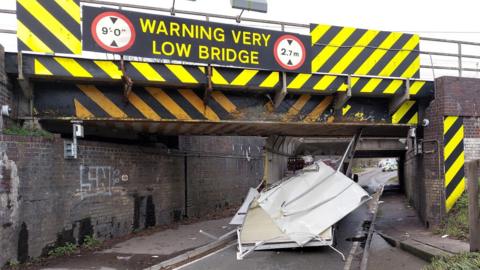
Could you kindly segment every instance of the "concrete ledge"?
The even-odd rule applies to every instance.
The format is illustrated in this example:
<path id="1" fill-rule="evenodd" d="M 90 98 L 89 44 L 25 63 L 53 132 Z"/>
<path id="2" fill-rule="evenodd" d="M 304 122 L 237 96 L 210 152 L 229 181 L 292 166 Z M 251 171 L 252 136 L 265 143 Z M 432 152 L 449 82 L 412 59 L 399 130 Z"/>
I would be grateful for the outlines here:
<path id="1" fill-rule="evenodd" d="M 393 237 L 380 232 L 377 232 L 381 237 L 385 239 L 388 243 L 409 253 L 417 257 L 430 262 L 432 261 L 434 257 L 442 257 L 455 255 L 453 254 L 432 246 L 416 241 L 412 239 L 408 239 L 403 241 L 401 241 Z"/>
<path id="2" fill-rule="evenodd" d="M 390 236 L 377 231 L 377 235 L 378 234 L 386 241 L 392 246 L 395 247 L 399 247 L 400 245 L 400 241 Z"/>
<path id="3" fill-rule="evenodd" d="M 202 246 L 160 263 L 144 269 L 145 270 L 162 270 L 171 269 L 182 265 L 186 263 L 202 257 L 225 246 L 231 242 L 237 239 L 236 229 L 222 236 L 217 240 L 203 246 Z"/>
<path id="4" fill-rule="evenodd" d="M 368 261 L 371 242 L 372 237 L 374 232 L 374 227 L 376 220 L 379 207 L 379 202 L 384 190 L 384 189 L 383 185 L 373 196 L 373 204 L 369 207 L 371 210 L 371 216 L 370 225 L 369 229 L 367 233 L 367 237 L 360 265 L 360 270 L 366 270 L 368 266 Z"/>

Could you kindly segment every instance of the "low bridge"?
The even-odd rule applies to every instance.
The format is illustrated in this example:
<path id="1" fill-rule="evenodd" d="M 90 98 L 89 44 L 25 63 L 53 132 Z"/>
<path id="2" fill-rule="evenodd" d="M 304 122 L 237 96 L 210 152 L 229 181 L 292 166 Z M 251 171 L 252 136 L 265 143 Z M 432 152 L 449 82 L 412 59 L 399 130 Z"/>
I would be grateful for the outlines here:
<path id="1" fill-rule="evenodd" d="M 465 190 L 464 161 L 478 158 L 480 139 L 480 115 L 478 111 L 480 84 L 479 80 L 462 78 L 462 72 L 476 71 L 462 66 L 463 58 L 480 60 L 480 56 L 461 55 L 461 46 L 480 46 L 480 44 L 446 40 L 459 46 L 459 54 L 420 51 L 421 41 L 436 42 L 440 41 L 410 34 L 317 24 L 303 25 L 252 19 L 243 19 L 249 22 L 306 28 L 310 35 L 245 27 L 237 24 L 224 24 L 153 14 L 148 11 L 169 12 L 158 8 L 147 9 L 136 6 L 102 2 L 70 0 L 68 7 L 43 5 L 37 1 L 18 0 L 16 13 L 19 24 L 17 31 L 18 52 L 0 53 L 0 67 L 2 83 L 0 96 L 5 115 L 11 109 L 9 121 L 30 124 L 39 122 L 44 129 L 70 138 L 72 134 L 72 124 L 81 124 L 85 129 L 86 140 L 121 140 L 131 142 L 160 142 L 164 136 L 197 135 L 268 136 L 263 155 L 254 158 L 264 160 L 260 166 L 265 167 L 271 179 L 281 179 L 288 158 L 313 150 L 334 155 L 340 154 L 354 135 L 359 146 L 348 155 L 352 157 L 396 157 L 400 159 L 401 183 L 408 199 L 416 209 L 426 226 L 438 226 Z M 232 62 L 197 57 L 183 58 L 179 55 L 156 57 L 149 55 L 150 42 L 163 38 L 149 36 L 139 28 L 137 18 L 155 18 L 180 24 L 215 27 L 225 34 L 236 31 L 270 35 L 272 43 L 266 49 L 244 39 L 244 44 L 227 44 L 231 50 L 256 52 L 260 59 L 248 63 Z M 106 45 L 88 29 L 101 20 L 104 11 L 91 3 L 107 5 L 117 18 L 132 18 L 138 40 L 123 44 L 121 39 Z M 171 212 L 175 218 L 187 213 L 189 195 L 189 155 L 176 152 L 175 160 L 170 162 L 176 170 L 170 177 L 178 177 L 178 168 L 183 168 L 184 209 Z M 421 55 L 449 57 L 459 57 L 458 67 L 442 67 L 420 63 Z M 441 77 L 433 81 L 420 78 L 421 68 L 458 70 L 459 77 Z M 139 217 L 149 201 L 135 193 L 133 216 Z M 151 154 L 134 150 L 132 155 L 147 156 L 152 160 L 139 170 L 150 170 L 159 163 Z M 291 58 L 282 58 L 280 44 L 291 47 L 291 43 L 297 43 Z M 211 18 L 238 19 L 221 15 L 185 12 L 184 14 Z M 180 44 L 196 46 L 203 41 L 177 37 Z M 175 178 L 175 183 L 170 183 L 176 194 L 180 180 Z M 211 36 L 207 43 L 213 47 L 220 46 Z M 115 180 L 128 182 L 128 174 L 122 175 Z M 85 170 L 82 162 L 80 169 L 80 184 Z M 68 166 L 75 166 L 83 161 L 73 160 Z M 124 52 L 111 47 L 125 46 Z M 124 159 L 122 164 L 129 164 L 132 160 Z M 154 173 L 162 176 L 161 168 Z M 84 7 L 83 20 L 79 15 Z M 153 185 L 158 185 L 159 175 Z M 148 184 L 144 190 L 153 189 Z"/>
<path id="2" fill-rule="evenodd" d="M 106 126 L 120 130 L 130 128 L 137 133 L 159 133 L 169 135 L 187 134 L 204 135 L 237 135 L 350 136 L 363 127 L 363 136 L 383 136 L 404 137 L 409 127 L 417 124 L 426 106 L 434 95 L 433 82 L 415 79 L 319 74 L 301 74 L 245 69 L 142 62 L 127 62 L 22 54 L 20 58 L 9 54 L 6 59 L 12 59 L 12 63 L 7 63 L 7 71 L 16 76 L 19 71 L 24 81 L 24 97 L 33 97 L 36 118 L 48 125 L 53 122 L 52 131 L 62 132 L 61 123 L 82 120 L 86 126 Z M 102 135 L 101 128 L 86 128 L 87 133 L 98 133 Z M 127 76 L 134 84 L 129 87 L 121 80 Z M 334 81 L 327 87 L 319 87 L 325 81 Z M 15 65 L 14 59 L 20 59 L 21 65 Z M 125 74 L 119 67 L 123 63 L 125 67 Z"/>

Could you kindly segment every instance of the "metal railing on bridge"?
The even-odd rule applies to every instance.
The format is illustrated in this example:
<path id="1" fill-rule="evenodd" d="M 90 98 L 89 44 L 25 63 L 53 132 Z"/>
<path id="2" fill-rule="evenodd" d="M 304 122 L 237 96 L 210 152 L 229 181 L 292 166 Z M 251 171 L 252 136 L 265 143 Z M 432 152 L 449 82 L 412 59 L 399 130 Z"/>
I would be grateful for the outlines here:
<path id="1" fill-rule="evenodd" d="M 421 37 L 420 40 L 425 42 L 429 42 L 440 47 L 447 45 L 452 45 L 456 46 L 456 53 L 447 52 L 433 51 L 429 51 L 421 50 L 420 54 L 428 57 L 430 61 L 430 64 L 422 64 L 420 68 L 429 70 L 433 73 L 433 77 L 436 77 L 435 71 L 439 71 L 445 70 L 458 72 L 457 73 L 459 77 L 463 77 L 465 74 L 465 72 L 475 72 L 477 76 L 480 71 L 479 65 L 480 63 L 480 55 L 469 54 L 464 52 L 466 46 L 475 47 L 477 50 L 480 49 L 480 43 L 476 42 L 463 41 L 437 38 Z M 435 61 L 434 56 L 441 57 L 445 57 L 450 60 L 454 59 L 456 63 L 452 65 L 442 65 L 434 64 Z M 476 59 L 476 67 L 472 68 L 465 65 L 468 61 L 473 59 Z"/>

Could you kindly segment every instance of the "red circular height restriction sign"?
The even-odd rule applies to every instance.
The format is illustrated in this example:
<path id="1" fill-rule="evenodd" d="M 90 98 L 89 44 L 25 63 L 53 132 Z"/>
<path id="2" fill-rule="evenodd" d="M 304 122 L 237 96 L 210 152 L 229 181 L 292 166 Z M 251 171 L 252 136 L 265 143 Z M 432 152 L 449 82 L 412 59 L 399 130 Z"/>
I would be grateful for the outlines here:
<path id="1" fill-rule="evenodd" d="M 305 47 L 303 43 L 300 39 L 293 35 L 286 34 L 278 38 L 274 45 L 274 51 L 273 51 L 276 62 L 283 68 L 287 70 L 296 70 L 300 68 L 304 64 L 306 57 L 306 51 Z"/>
<path id="2" fill-rule="evenodd" d="M 135 41 L 136 33 L 132 23 L 126 16 L 118 12 L 103 12 L 94 19 L 91 26 L 91 33 L 96 43 L 104 49 L 111 52 L 123 52 L 129 49 Z"/>

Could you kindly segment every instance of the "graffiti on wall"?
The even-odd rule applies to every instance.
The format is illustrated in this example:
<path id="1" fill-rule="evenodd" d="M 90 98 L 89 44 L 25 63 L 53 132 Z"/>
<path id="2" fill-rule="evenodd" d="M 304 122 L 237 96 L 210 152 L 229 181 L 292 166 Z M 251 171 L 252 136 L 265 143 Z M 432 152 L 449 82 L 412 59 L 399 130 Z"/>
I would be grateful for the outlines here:
<path id="1" fill-rule="evenodd" d="M 116 186 L 121 182 L 128 181 L 128 175 L 121 175 L 120 170 L 115 168 L 111 166 L 90 166 L 80 165 L 80 195 L 82 200 L 88 197 L 106 195 L 111 196 L 114 188 Z"/>

